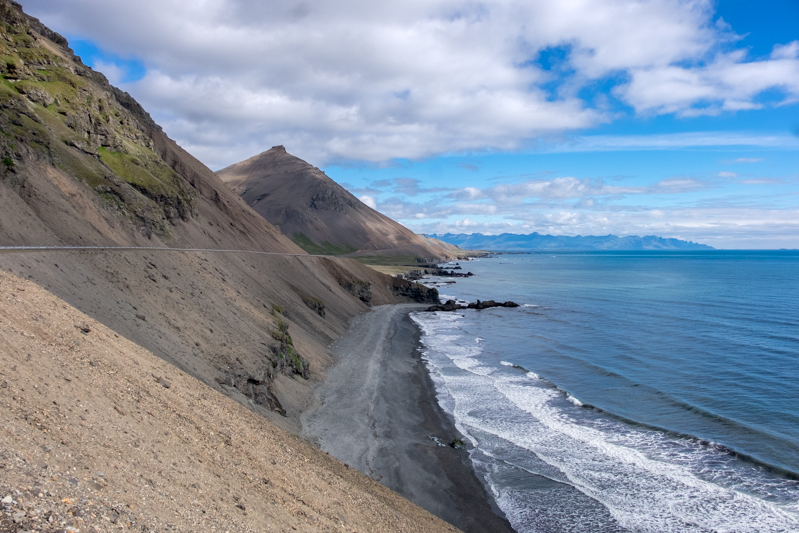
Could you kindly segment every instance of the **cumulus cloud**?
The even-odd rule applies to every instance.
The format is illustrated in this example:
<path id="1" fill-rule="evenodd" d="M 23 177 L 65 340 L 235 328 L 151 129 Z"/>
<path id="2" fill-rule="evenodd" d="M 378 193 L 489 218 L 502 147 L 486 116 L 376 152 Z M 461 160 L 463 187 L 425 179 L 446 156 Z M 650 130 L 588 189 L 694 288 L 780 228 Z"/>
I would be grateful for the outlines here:
<path id="1" fill-rule="evenodd" d="M 765 160 L 762 158 L 750 158 L 740 157 L 742 158 L 737 158 L 731 161 L 728 162 L 738 164 L 747 163 L 755 163 L 760 162 Z"/>
<path id="2" fill-rule="evenodd" d="M 377 209 L 377 202 L 375 197 L 367 195 L 363 195 L 359 197 L 359 200 L 369 207 L 373 209 Z"/>
<path id="3" fill-rule="evenodd" d="M 547 139 L 614 120 L 607 99 L 614 96 L 641 114 L 715 114 L 763 107 L 757 96 L 767 90 L 778 93 L 775 106 L 799 99 L 799 42 L 780 43 L 766 59 L 749 60 L 743 50 L 733 50 L 736 37 L 727 26 L 714 22 L 711 0 L 493 0 L 476 4 L 443 0 L 387 0 L 383 2 L 304 0 L 212 0 L 191 4 L 176 0 L 27 0 L 24 8 L 60 32 L 89 38 L 105 49 L 127 57 L 134 51 L 148 69 L 144 79 L 123 85 L 153 113 L 171 136 L 215 169 L 277 144 L 319 165 L 342 160 L 384 161 L 393 158 L 422 158 L 447 153 L 483 149 L 512 150 L 535 138 Z M 579 91 L 596 81 L 615 79 L 612 93 L 585 101 Z M 542 52 L 563 49 L 562 68 L 556 73 L 541 65 Z"/>
<path id="4" fill-rule="evenodd" d="M 466 187 L 449 193 L 446 198 L 459 201 L 477 201 L 484 200 L 509 205 L 526 203 L 531 199 L 549 200 L 586 199 L 592 197 L 618 197 L 626 195 L 659 194 L 679 194 L 708 188 L 709 184 L 701 180 L 688 177 L 677 177 L 667 178 L 648 186 L 624 187 L 608 185 L 600 178 L 591 178 L 560 177 L 546 180 L 537 179 L 515 184 L 504 184 L 486 188 Z"/>

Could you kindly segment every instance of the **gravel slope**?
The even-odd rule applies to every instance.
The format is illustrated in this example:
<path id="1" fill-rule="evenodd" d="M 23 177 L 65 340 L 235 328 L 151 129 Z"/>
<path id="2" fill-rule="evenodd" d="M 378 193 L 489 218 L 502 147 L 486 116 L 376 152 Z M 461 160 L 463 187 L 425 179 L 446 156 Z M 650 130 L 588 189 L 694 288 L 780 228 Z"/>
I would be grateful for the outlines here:
<path id="1" fill-rule="evenodd" d="M 408 531 L 441 532 L 457 530 L 370 479 L 311 446 L 116 333 L 29 281 L 0 271 L 0 501 L 0 531 L 108 531 L 117 529 L 143 531 Z"/>

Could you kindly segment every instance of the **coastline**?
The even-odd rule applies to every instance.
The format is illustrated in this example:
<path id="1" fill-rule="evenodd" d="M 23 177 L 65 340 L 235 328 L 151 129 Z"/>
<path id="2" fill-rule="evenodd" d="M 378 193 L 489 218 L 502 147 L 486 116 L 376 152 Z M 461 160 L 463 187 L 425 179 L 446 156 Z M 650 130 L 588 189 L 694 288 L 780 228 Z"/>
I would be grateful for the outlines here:
<path id="1" fill-rule="evenodd" d="M 509 522 L 496 514 L 496 505 L 474 472 L 467 450 L 457 450 L 449 446 L 438 446 L 431 436 L 445 443 L 461 437 L 450 418 L 438 405 L 435 388 L 420 354 L 420 329 L 410 318 L 409 313 L 425 308 L 419 304 L 381 306 L 354 319 L 346 334 L 332 345 L 332 349 L 336 364 L 328 370 L 326 380 L 314 390 L 314 404 L 301 415 L 303 436 L 315 442 L 321 449 L 371 477 L 437 516 L 466 532 L 479 531 L 513 532 Z"/>

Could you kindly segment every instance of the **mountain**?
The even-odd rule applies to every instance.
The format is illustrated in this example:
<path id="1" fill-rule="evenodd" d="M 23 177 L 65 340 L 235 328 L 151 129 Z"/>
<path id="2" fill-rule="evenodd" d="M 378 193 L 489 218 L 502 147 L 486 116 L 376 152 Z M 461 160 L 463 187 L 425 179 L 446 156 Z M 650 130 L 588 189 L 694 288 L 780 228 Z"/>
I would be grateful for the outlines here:
<path id="1" fill-rule="evenodd" d="M 364 204 L 317 168 L 288 153 L 283 146 L 276 146 L 267 151 L 217 172 L 218 176 L 243 198 L 248 205 L 309 253 L 336 255 L 346 254 L 373 255 L 414 256 L 431 260 L 451 258 L 455 256 L 440 246 L 417 235 L 403 226 Z"/>
<path id="2" fill-rule="evenodd" d="M 25 14 L 16 2 L 0 0 L 0 160 L 0 246 L 103 247 L 107 249 L 0 251 L 0 269 L 31 280 L 105 326 L 215 389 L 283 427 L 298 432 L 298 413 L 310 396 L 308 382 L 317 380 L 332 362 L 327 345 L 345 331 L 351 319 L 374 305 L 407 301 L 436 301 L 438 294 L 421 286 L 380 274 L 352 260 L 310 256 L 255 212 L 204 165 L 173 142 L 131 96 L 110 85 L 105 77 L 84 65 L 61 36 Z"/>
<path id="3" fill-rule="evenodd" d="M 466 234 L 446 234 L 429 236 L 465 249 L 474 249 L 498 251 L 559 250 L 713 250 L 710 246 L 683 240 L 653 236 L 640 237 L 636 236 L 619 237 L 614 235 L 600 236 L 563 236 L 543 235 L 536 232 L 526 235 L 504 233 L 500 235 Z"/>

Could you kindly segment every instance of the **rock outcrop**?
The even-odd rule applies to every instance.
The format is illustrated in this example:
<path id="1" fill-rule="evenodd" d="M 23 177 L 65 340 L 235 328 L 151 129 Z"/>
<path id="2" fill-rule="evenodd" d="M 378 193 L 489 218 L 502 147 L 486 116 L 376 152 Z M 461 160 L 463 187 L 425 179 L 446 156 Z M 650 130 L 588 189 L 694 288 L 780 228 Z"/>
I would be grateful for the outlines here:
<path id="1" fill-rule="evenodd" d="M 484 301 L 478 300 L 467 305 L 458 304 L 453 300 L 449 300 L 443 304 L 438 304 L 429 307 L 425 310 L 429 312 L 444 311 L 453 311 L 467 309 L 472 309 L 479 310 L 497 307 L 513 308 L 518 307 L 520 305 L 512 301 L 501 302 L 497 302 L 493 300 L 488 300 Z"/>

